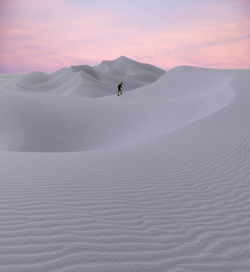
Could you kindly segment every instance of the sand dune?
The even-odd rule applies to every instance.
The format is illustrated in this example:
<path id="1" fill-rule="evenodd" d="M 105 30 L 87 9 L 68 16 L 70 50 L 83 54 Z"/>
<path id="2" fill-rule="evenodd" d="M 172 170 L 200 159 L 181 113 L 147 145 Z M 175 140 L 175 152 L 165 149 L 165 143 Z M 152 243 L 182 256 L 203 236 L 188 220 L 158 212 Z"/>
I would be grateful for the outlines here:
<path id="1" fill-rule="evenodd" d="M 180 67 L 170 71 L 154 83 L 127 93 L 123 97 L 109 96 L 97 99 L 81 99 L 73 97 L 58 96 L 53 94 L 45 95 L 39 92 L 34 94 L 13 92 L 3 90 L 0 94 L 0 123 L 2 129 L 0 133 L 0 146 L 2 150 L 22 151 L 55 152 L 93 150 L 121 146 L 147 140 L 151 138 L 174 130 L 211 114 L 231 103 L 234 95 L 231 85 L 232 76 L 225 71 L 218 71 L 197 69 L 186 67 Z M 23 82 L 31 82 L 30 75 L 34 82 L 40 81 L 50 82 L 49 77 L 36 72 L 19 79 Z"/>
<path id="2" fill-rule="evenodd" d="M 152 65 L 137 62 L 128 58 L 122 56 L 115 60 L 111 61 L 103 61 L 98 65 L 93 67 L 85 65 L 72 66 L 68 68 L 63 68 L 51 74 L 35 71 L 25 75 L 6 83 L 5 86 L 9 89 L 23 91 L 29 91 L 33 93 L 42 92 L 53 93 L 63 95 L 70 95 L 86 97 L 101 97 L 114 94 L 117 92 L 116 88 L 117 84 L 123 81 L 126 90 L 131 90 L 156 81 L 159 77 L 165 73 L 165 71 Z"/>
<path id="3" fill-rule="evenodd" d="M 173 272 L 188 271 L 250 271 L 249 251 L 250 245 L 249 219 L 250 201 L 250 131 L 249 127 L 250 113 L 250 70 L 218 70 L 189 67 L 178 67 L 168 72 L 153 83 L 126 93 L 120 97 L 114 95 L 96 98 L 90 98 L 59 95 L 50 91 L 34 92 L 8 89 L 5 80 L 0 89 L 1 160 L 0 179 L 1 222 L 0 227 L 0 272 L 59 271 L 67 272 L 88 271 L 102 272 L 119 271 L 169 271 Z M 37 79 L 51 82 L 46 75 L 36 73 Z M 63 69 L 55 74 L 62 77 L 68 71 Z M 129 65 L 124 63 L 123 73 Z M 40 151 L 36 152 L 20 152 L 16 151 Z"/>

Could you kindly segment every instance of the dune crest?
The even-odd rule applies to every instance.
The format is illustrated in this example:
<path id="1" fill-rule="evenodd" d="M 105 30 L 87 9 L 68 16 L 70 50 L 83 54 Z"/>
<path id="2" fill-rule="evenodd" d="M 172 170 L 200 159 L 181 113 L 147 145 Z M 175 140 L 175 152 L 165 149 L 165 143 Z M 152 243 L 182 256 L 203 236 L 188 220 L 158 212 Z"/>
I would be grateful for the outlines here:
<path id="1" fill-rule="evenodd" d="M 73 96 L 58 96 L 51 87 L 56 82 L 50 79 L 51 75 L 36 72 L 23 76 L 17 80 L 24 85 L 31 81 L 30 88 L 34 86 L 39 90 L 47 84 L 47 92 L 32 94 L 28 91 L 21 92 L 1 91 L 0 96 L 2 122 L 0 136 L 0 150 L 43 152 L 57 152 L 93 150 L 125 146 L 130 144 L 148 140 L 153 137 L 168 133 L 212 114 L 230 104 L 234 97 L 234 93 L 231 83 L 234 74 L 226 71 L 193 68 L 189 67 L 177 67 L 163 75 L 153 83 L 130 91 L 126 90 L 123 96 L 119 97 L 115 94 L 96 99 L 80 98 Z M 97 88 L 95 84 L 100 84 L 101 68 L 107 62 L 102 62 L 97 70 L 87 65 L 73 67 L 71 71 L 65 69 L 57 73 L 57 79 L 60 77 L 65 86 L 71 84 L 72 78 L 67 76 L 74 73 L 74 81 L 83 82 L 91 86 L 88 91 L 93 88 L 92 94 L 104 91 Z M 141 64 L 125 58 L 119 58 L 118 60 L 109 62 L 107 66 L 112 70 L 115 65 L 119 71 L 132 71 L 134 66 L 141 72 Z M 15 136 L 6 138 L 7 133 Z M 84 78 L 80 73 L 86 73 Z M 158 71 L 158 67 L 153 69 Z"/>
<path id="2" fill-rule="evenodd" d="M 52 94 L 88 97 L 101 97 L 115 94 L 117 84 L 123 81 L 124 85 L 128 91 L 146 85 L 155 81 L 166 72 L 165 71 L 152 65 L 137 62 L 125 57 L 120 57 L 112 61 L 103 61 L 98 65 L 92 67 L 88 65 L 79 65 L 63 68 L 50 74 L 37 71 L 15 78 L 10 82 L 4 83 L 6 88 L 26 92 L 28 91 L 34 93 L 45 92 Z"/>

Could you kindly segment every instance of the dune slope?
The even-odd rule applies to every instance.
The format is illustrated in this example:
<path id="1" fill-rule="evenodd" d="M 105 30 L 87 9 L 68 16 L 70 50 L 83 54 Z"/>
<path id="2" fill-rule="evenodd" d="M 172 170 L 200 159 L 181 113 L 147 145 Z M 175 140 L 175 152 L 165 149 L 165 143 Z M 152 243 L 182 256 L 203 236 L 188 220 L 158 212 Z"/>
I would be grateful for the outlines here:
<path id="1" fill-rule="evenodd" d="M 226 72 L 179 67 L 170 71 L 164 75 L 156 82 L 130 92 L 121 97 L 114 95 L 96 99 L 81 99 L 73 97 L 58 96 L 53 94 L 22 92 L 3 90 L 0 95 L 0 149 L 16 151 L 51 152 L 80 151 L 102 149 L 121 146 L 146 140 L 171 131 L 207 116 L 230 104 L 234 96 L 234 92 L 231 86 L 232 76 Z M 37 74 L 37 80 L 41 80 L 41 75 Z"/>
<path id="2" fill-rule="evenodd" d="M 112 96 L 95 99 L 78 100 L 73 97 L 60 97 L 52 95 L 11 92 L 1 88 L 1 110 L 6 104 L 5 143 L 1 133 L 0 208 L 0 271 L 9 272 L 58 271 L 69 272 L 86 271 L 102 272 L 119 271 L 123 272 L 146 271 L 196 272 L 205 271 L 250 271 L 249 249 L 250 245 L 249 218 L 250 202 L 250 132 L 249 123 L 250 117 L 249 70 L 213 70 L 189 67 L 177 67 L 152 84 L 132 91 L 120 97 Z M 62 133 L 64 138 L 57 146 L 58 151 L 80 151 L 76 152 L 16 152 L 21 151 L 51 151 L 54 136 Z M 43 128 L 34 136 L 37 121 Z M 31 112 L 36 120 L 27 124 Z M 35 139 L 40 135 L 46 135 L 46 141 Z M 100 114 L 94 115 L 99 108 Z M 21 135 L 10 136 L 17 132 Z M 18 115 L 19 122 L 14 123 Z M 3 149 L 15 150 L 10 152 Z M 82 121 L 82 128 L 78 119 Z"/>

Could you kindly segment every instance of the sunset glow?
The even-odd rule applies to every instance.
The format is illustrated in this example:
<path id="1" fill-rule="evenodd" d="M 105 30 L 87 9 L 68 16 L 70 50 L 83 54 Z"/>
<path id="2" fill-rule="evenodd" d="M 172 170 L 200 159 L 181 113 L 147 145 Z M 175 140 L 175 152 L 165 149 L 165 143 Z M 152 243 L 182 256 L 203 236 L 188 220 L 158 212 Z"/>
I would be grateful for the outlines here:
<path id="1" fill-rule="evenodd" d="M 167 69 L 180 65 L 188 65 L 217 68 L 250 68 L 250 0 L 206 0 L 202 1 L 194 0 L 187 1 L 181 0 L 145 0 L 141 1 L 123 0 L 109 0 L 105 1 L 97 0 L 90 1 L 80 0 L 1 0 L 0 5 L 0 73 L 21 73 L 36 70 L 50 72 L 62 67 L 74 64 L 85 64 L 94 65 L 105 59 L 114 59 L 123 55 L 141 62 L 146 62 Z"/>

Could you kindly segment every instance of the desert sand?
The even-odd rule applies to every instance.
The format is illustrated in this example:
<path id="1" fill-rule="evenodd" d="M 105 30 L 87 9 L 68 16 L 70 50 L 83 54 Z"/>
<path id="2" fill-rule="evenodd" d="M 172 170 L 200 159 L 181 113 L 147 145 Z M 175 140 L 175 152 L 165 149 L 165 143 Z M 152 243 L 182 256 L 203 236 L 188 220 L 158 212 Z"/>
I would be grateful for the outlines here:
<path id="1" fill-rule="evenodd" d="M 50 74 L 36 71 L 23 75 L 0 75 L 0 83 L 0 252 L 0 272 L 42 272 L 46 271 L 75 272 L 153 272 L 250 271 L 250 91 L 250 70 L 225 70 L 180 66 L 166 72 L 161 69 L 148 64 L 139 63 L 125 57 L 121 57 L 113 61 L 104 61 L 100 65 L 92 67 L 86 65 L 67 67 Z M 124 94 L 118 97 L 116 86 L 121 80 L 124 84 Z"/>

